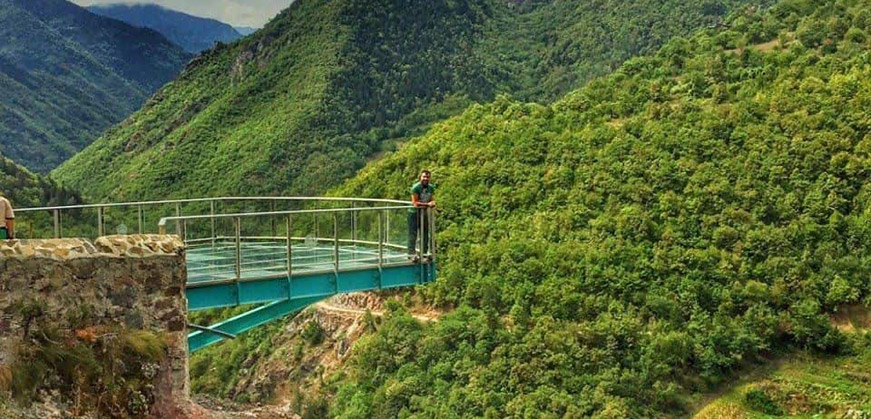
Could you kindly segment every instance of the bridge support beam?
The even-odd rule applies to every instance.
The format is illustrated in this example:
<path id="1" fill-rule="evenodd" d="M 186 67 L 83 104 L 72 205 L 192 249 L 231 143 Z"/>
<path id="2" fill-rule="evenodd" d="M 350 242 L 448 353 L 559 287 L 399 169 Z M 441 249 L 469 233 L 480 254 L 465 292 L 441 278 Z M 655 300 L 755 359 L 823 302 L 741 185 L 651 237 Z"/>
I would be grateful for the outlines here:
<path id="1" fill-rule="evenodd" d="M 435 263 L 426 266 L 410 265 L 385 265 L 380 271 L 376 265 L 370 268 L 342 271 L 338 275 L 332 270 L 306 274 L 295 274 L 291 277 L 281 276 L 277 277 L 216 283 L 188 284 L 186 292 L 188 300 L 188 310 L 193 311 L 215 308 L 230 307 L 247 304 L 258 304 L 290 299 L 315 297 L 326 298 L 336 294 L 414 286 L 431 281 L 434 277 L 435 268 L 429 266 Z"/>
<path id="2" fill-rule="evenodd" d="M 263 306 L 209 327 L 210 331 L 196 331 L 188 334 L 189 352 L 193 352 L 225 339 L 219 333 L 235 335 L 301 310 L 307 306 L 336 294 L 414 286 L 423 283 L 432 282 L 435 278 L 435 263 L 421 265 L 384 266 L 381 270 L 375 268 L 340 272 L 338 278 L 330 271 L 287 278 L 278 278 L 211 284 L 189 288 L 187 292 L 189 310 L 193 311 L 211 308 L 234 306 L 240 304 L 268 303 Z M 331 281 L 336 281 L 335 289 Z M 292 288 L 295 295 L 289 294 Z"/>
<path id="3" fill-rule="evenodd" d="M 299 311 L 306 307 L 323 299 L 323 297 L 312 297 L 289 300 L 282 300 L 265 305 L 209 327 L 213 331 L 217 331 L 234 336 L 274 320 Z M 197 331 L 188 335 L 188 351 L 191 353 L 226 339 L 215 332 Z"/>

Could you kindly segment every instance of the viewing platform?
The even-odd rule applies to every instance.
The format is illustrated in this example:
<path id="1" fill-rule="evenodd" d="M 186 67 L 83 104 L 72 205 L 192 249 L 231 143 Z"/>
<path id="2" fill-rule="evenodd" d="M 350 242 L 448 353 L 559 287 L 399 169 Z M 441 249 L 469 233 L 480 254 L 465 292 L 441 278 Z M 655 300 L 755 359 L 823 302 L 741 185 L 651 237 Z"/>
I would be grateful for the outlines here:
<path id="1" fill-rule="evenodd" d="M 189 348 L 192 352 L 294 312 L 336 294 L 416 286 L 432 282 L 436 274 L 435 233 L 436 213 L 429 209 L 415 209 L 410 202 L 393 200 L 317 197 L 223 197 L 18 209 L 17 230 L 19 238 L 101 237 L 107 234 L 174 234 L 182 238 L 186 249 L 186 295 L 190 311 L 245 305 L 251 305 L 251 310 L 211 326 L 189 325 Z M 417 217 L 417 231 L 409 232 L 408 215 Z M 410 235 L 413 242 L 411 255 L 408 250 Z"/>

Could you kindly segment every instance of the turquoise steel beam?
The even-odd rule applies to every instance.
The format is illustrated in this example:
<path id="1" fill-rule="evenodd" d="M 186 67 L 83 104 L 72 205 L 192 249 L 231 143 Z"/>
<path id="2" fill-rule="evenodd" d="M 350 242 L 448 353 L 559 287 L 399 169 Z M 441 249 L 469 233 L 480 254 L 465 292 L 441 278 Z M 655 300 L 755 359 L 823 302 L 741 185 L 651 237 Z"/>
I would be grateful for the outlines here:
<path id="1" fill-rule="evenodd" d="M 296 312 L 323 299 L 319 297 L 310 297 L 297 299 L 277 301 L 247 312 L 212 326 L 208 328 L 232 335 L 237 335 L 251 329 Z M 188 334 L 188 351 L 191 353 L 226 339 L 215 333 L 199 331 Z"/>
<path id="2" fill-rule="evenodd" d="M 235 335 L 301 310 L 307 306 L 336 294 L 413 286 L 434 281 L 436 266 L 434 262 L 418 265 L 385 266 L 380 269 L 376 268 L 340 271 L 337 279 L 335 271 L 290 277 L 283 277 L 198 286 L 187 290 L 190 311 L 212 308 L 233 306 L 239 304 L 269 303 L 263 306 L 209 327 L 210 329 L 224 333 Z M 197 331 L 188 335 L 189 353 L 194 352 L 224 339 L 219 334 Z M 295 293 L 290 294 L 291 288 Z"/>
<path id="3" fill-rule="evenodd" d="M 337 274 L 333 270 L 307 274 L 295 274 L 289 278 L 285 275 L 269 278 L 223 282 L 219 283 L 187 284 L 188 311 L 194 311 L 214 308 L 231 307 L 239 305 L 263 303 L 294 298 L 315 297 L 325 298 L 337 294 L 414 286 L 419 284 L 432 282 L 435 277 L 434 263 L 424 264 L 423 273 L 420 265 L 386 265 L 380 270 L 375 266 L 365 269 L 343 270 Z"/>

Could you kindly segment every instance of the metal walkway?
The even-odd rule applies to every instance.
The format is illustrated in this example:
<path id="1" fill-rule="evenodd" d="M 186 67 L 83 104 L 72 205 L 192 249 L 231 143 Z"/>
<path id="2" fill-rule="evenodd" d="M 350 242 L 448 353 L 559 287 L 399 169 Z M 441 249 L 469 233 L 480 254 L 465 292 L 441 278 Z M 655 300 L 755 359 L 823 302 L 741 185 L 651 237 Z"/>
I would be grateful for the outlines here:
<path id="1" fill-rule="evenodd" d="M 410 203 L 402 201 L 340 198 L 290 197 L 227 197 L 198 199 L 101 204 L 19 210 L 19 236 L 33 238 L 52 236 L 98 237 L 107 233 L 128 234 L 133 224 L 137 233 L 155 233 L 148 226 L 156 226 L 159 233 L 180 235 L 186 243 L 188 309 L 192 311 L 254 304 L 257 308 L 211 326 L 190 325 L 189 352 L 195 351 L 299 310 L 318 301 L 336 294 L 414 286 L 429 283 L 435 279 L 435 234 L 435 212 L 427 210 L 417 211 L 417 228 L 413 259 L 407 255 L 408 213 L 415 213 Z"/>

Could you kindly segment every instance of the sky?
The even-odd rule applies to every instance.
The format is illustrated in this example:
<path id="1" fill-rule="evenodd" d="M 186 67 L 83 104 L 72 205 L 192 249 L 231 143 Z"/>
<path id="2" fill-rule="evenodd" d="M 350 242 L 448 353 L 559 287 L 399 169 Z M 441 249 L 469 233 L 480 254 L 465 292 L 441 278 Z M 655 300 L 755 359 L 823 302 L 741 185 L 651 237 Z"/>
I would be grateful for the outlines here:
<path id="1" fill-rule="evenodd" d="M 73 2 L 83 6 L 88 6 L 96 4 L 124 3 L 131 4 L 140 4 L 147 3 L 160 5 L 164 7 L 197 16 L 212 18 L 237 26 L 261 27 L 290 4 L 292 0 L 72 0 Z"/>

